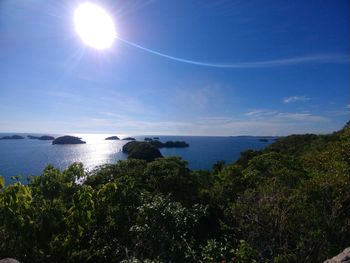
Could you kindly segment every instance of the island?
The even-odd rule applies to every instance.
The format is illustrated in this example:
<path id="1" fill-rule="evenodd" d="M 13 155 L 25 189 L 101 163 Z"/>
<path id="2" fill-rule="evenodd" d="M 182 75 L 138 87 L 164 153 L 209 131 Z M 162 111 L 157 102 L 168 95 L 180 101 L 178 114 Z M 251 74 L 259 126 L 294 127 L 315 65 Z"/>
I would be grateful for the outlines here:
<path id="1" fill-rule="evenodd" d="M 37 139 L 42 140 L 54 140 L 55 138 L 56 137 L 45 135 L 43 136 L 41 136 Z"/>
<path id="2" fill-rule="evenodd" d="M 159 140 L 159 137 L 153 137 L 154 140 Z"/>
<path id="3" fill-rule="evenodd" d="M 123 153 L 127 153 L 128 155 L 128 159 L 141 159 L 146 161 L 149 162 L 161 157 L 163 156 L 160 152 L 159 148 L 180 148 L 189 147 L 189 144 L 183 141 L 168 141 L 164 143 L 157 140 L 153 140 L 150 138 L 145 138 L 145 141 L 141 142 L 142 141 L 132 141 L 125 144 L 122 149 Z"/>
<path id="4" fill-rule="evenodd" d="M 269 140 L 265 138 L 262 138 L 258 140 L 261 142 L 268 142 Z"/>
<path id="5" fill-rule="evenodd" d="M 164 143 L 159 141 L 160 140 L 153 140 L 149 142 L 151 144 L 158 148 L 184 148 L 189 147 L 189 144 L 184 141 L 168 141 Z"/>
<path id="6" fill-rule="evenodd" d="M 62 136 L 55 139 L 52 143 L 53 145 L 58 144 L 85 144 L 86 142 L 81 140 L 81 138 L 73 136 L 65 135 L 67 136 Z"/>
<path id="7" fill-rule="evenodd" d="M 145 140 L 143 141 L 152 141 L 152 138 L 147 137 L 143 139 Z"/>
<path id="8" fill-rule="evenodd" d="M 104 139 L 106 140 L 120 140 L 118 136 L 111 136 L 106 138 Z"/>
<path id="9" fill-rule="evenodd" d="M 158 158 L 162 157 L 162 155 L 157 147 L 147 142 L 142 142 L 132 141 L 125 144 L 122 149 L 123 152 L 128 154 L 128 159 L 139 159 L 144 160 L 148 162 L 152 161 Z"/>
<path id="10" fill-rule="evenodd" d="M 27 137 L 30 139 L 46 140 L 53 140 L 56 139 L 52 136 L 45 135 L 43 136 L 38 136 L 28 135 Z"/>
<path id="11" fill-rule="evenodd" d="M 24 137 L 19 135 L 14 135 L 10 136 L 5 136 L 1 138 L 0 139 L 0 140 L 4 140 L 19 139 L 24 139 Z"/>
<path id="12" fill-rule="evenodd" d="M 121 139 L 124 140 L 135 141 L 136 139 L 132 137 L 128 137 Z"/>

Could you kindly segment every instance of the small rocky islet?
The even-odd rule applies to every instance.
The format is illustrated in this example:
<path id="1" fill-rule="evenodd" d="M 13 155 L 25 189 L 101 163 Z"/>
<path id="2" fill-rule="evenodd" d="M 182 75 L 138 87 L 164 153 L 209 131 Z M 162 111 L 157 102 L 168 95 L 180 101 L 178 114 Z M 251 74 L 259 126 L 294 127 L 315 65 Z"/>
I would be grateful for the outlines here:
<path id="1" fill-rule="evenodd" d="M 259 141 L 262 142 L 267 142 L 270 141 L 266 138 L 260 138 Z"/>
<path id="2" fill-rule="evenodd" d="M 106 140 L 120 140 L 118 136 L 111 136 L 106 138 L 104 139 Z"/>
<path id="3" fill-rule="evenodd" d="M 123 138 L 122 140 L 133 141 L 137 140 L 136 139 L 132 137 L 125 137 L 127 138 Z"/>
<path id="4" fill-rule="evenodd" d="M 19 135 L 13 135 L 11 136 L 5 136 L 0 138 L 0 140 L 5 140 L 20 139 L 24 139 L 24 137 Z"/>
<path id="5" fill-rule="evenodd" d="M 46 140 L 55 140 L 55 137 L 47 135 L 42 136 L 38 136 L 28 135 L 27 137 L 30 139 Z"/>
<path id="6" fill-rule="evenodd" d="M 41 136 L 27 135 L 27 138 L 30 139 L 47 140 L 53 140 L 56 139 L 52 136 L 46 135 Z M 0 138 L 0 140 L 10 140 L 25 139 L 25 137 L 24 136 L 16 135 L 12 135 L 10 136 L 5 136 Z"/>
<path id="7" fill-rule="evenodd" d="M 66 135 L 64 136 L 59 137 L 54 140 L 53 140 L 52 144 L 55 145 L 75 144 L 86 144 L 86 142 L 81 140 L 81 138 L 73 136 Z"/>
<path id="8" fill-rule="evenodd" d="M 158 140 L 153 140 L 149 142 L 151 144 L 158 148 L 184 148 L 189 147 L 189 144 L 184 141 L 168 141 L 164 143 Z"/>

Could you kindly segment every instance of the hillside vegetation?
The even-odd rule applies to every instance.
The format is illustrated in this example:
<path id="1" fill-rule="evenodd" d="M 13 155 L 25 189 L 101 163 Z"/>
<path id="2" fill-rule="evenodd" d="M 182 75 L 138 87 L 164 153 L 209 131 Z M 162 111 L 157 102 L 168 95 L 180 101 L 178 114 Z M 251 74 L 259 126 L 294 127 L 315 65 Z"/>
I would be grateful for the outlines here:
<path id="1" fill-rule="evenodd" d="M 265 262 L 320 262 L 338 253 L 350 244 L 350 127 L 348 123 L 342 130 L 329 135 L 292 135 L 280 139 L 262 151 L 245 151 L 235 163 L 226 165 L 221 161 L 214 165 L 212 171 L 189 171 L 186 161 L 176 157 L 160 158 L 150 162 L 132 159 L 99 167 L 90 172 L 85 172 L 81 164 L 75 163 L 63 172 L 49 165 L 40 176 L 32 177 L 27 185 L 16 182 L 6 186 L 0 179 L 0 258 L 13 257 L 25 262 L 219 262 L 223 260 L 236 263 Z M 84 179 L 83 183 L 75 183 Z"/>

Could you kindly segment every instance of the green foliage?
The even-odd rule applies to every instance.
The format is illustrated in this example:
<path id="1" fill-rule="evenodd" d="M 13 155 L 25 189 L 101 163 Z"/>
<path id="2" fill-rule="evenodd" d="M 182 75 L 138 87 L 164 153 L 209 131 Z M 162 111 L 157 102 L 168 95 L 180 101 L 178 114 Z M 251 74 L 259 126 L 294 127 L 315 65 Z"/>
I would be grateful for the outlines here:
<path id="1" fill-rule="evenodd" d="M 276 142 L 268 146 L 265 150 L 265 152 L 272 152 L 270 151 L 281 153 L 283 154 L 298 155 L 309 147 L 311 143 L 318 140 L 320 138 L 316 135 L 314 134 L 307 134 L 303 135 L 292 135 L 278 139 Z"/>
<path id="2" fill-rule="evenodd" d="M 242 240 L 241 239 L 238 246 L 234 251 L 235 258 L 234 261 L 236 263 L 257 263 L 257 253 L 246 241 Z"/>
<path id="3" fill-rule="evenodd" d="M 5 181 L 3 177 L 1 175 L 0 178 L 0 189 L 4 188 L 5 185 Z"/>
<path id="4" fill-rule="evenodd" d="M 187 167 L 187 162 L 177 157 L 167 157 L 165 158 L 158 159 L 148 164 L 145 170 L 146 182 L 152 191 L 157 193 L 168 194 L 176 201 L 180 201 L 184 204 L 190 204 L 197 195 L 197 181 L 195 177 L 191 176 L 190 170 Z"/>
<path id="5" fill-rule="evenodd" d="M 155 196 L 150 198 L 145 198 L 142 205 L 138 209 L 135 225 L 131 227 L 131 231 L 137 240 L 135 249 L 135 253 L 142 258 L 155 258 L 165 262 L 173 262 L 196 261 L 194 232 L 200 218 L 205 215 L 205 208 L 196 204 L 191 208 L 185 208 L 178 202 L 173 202 L 168 198 L 161 196 Z"/>
<path id="6" fill-rule="evenodd" d="M 222 171 L 225 166 L 225 161 L 221 160 L 222 161 L 218 161 L 213 165 L 212 169 L 214 174 L 217 174 Z"/>
<path id="7" fill-rule="evenodd" d="M 186 161 L 176 157 L 131 159 L 101 166 L 86 172 L 81 164 L 75 163 L 63 172 L 51 166 L 46 167 L 40 176 L 30 177 L 28 185 L 23 185 L 18 177 L 14 183 L 6 185 L 0 176 L 0 258 L 13 257 L 23 262 L 208 262 L 238 262 L 242 263 L 265 262 L 321 262 L 349 245 L 350 227 L 350 127 L 348 123 L 342 130 L 328 135 L 295 135 L 282 138 L 262 151 L 245 151 L 235 163 L 226 165 L 222 162 L 215 163 L 212 171 L 191 171 Z"/>
<path id="8" fill-rule="evenodd" d="M 260 151 L 256 151 L 249 149 L 241 153 L 239 159 L 235 163 L 245 168 L 247 167 L 250 160 L 261 153 Z"/>
<path id="9" fill-rule="evenodd" d="M 202 247 L 201 257 L 203 262 L 212 263 L 219 262 L 226 259 L 227 258 L 231 258 L 234 250 L 231 247 L 231 249 L 222 242 L 218 241 L 214 239 L 209 239 L 204 247 Z"/>

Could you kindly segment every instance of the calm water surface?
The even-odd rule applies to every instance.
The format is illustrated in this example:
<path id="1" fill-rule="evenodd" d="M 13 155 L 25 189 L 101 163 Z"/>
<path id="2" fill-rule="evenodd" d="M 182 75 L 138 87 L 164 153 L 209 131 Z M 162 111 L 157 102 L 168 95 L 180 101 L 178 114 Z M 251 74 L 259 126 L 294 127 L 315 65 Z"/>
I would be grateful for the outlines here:
<path id="1" fill-rule="evenodd" d="M 28 138 L 17 140 L 0 140 L 0 175 L 4 176 L 6 181 L 10 182 L 9 176 L 18 175 L 22 175 L 24 179 L 29 175 L 40 175 L 44 167 L 51 164 L 61 169 L 66 169 L 72 162 L 82 162 L 87 170 L 99 165 L 107 163 L 114 163 L 118 160 L 122 160 L 127 158 L 126 154 L 122 153 L 122 146 L 128 141 L 105 141 L 104 139 L 111 134 L 75 134 L 83 139 L 87 144 L 73 145 L 52 145 L 52 141 L 45 141 L 29 139 Z M 191 136 L 158 136 L 162 142 L 170 140 L 183 140 L 189 143 L 190 147 L 184 148 L 161 149 L 162 156 L 179 156 L 188 161 L 190 169 L 210 169 L 215 162 L 219 160 L 223 160 L 227 163 L 235 161 L 241 152 L 247 149 L 261 149 L 273 141 L 271 138 L 268 143 L 259 141 L 259 137 L 213 137 Z M 148 136 L 132 136 L 141 141 L 146 137 L 155 137 L 147 135 Z M 1 137 L 13 134 L 0 134 Z M 24 136 L 29 134 L 18 134 Z"/>

